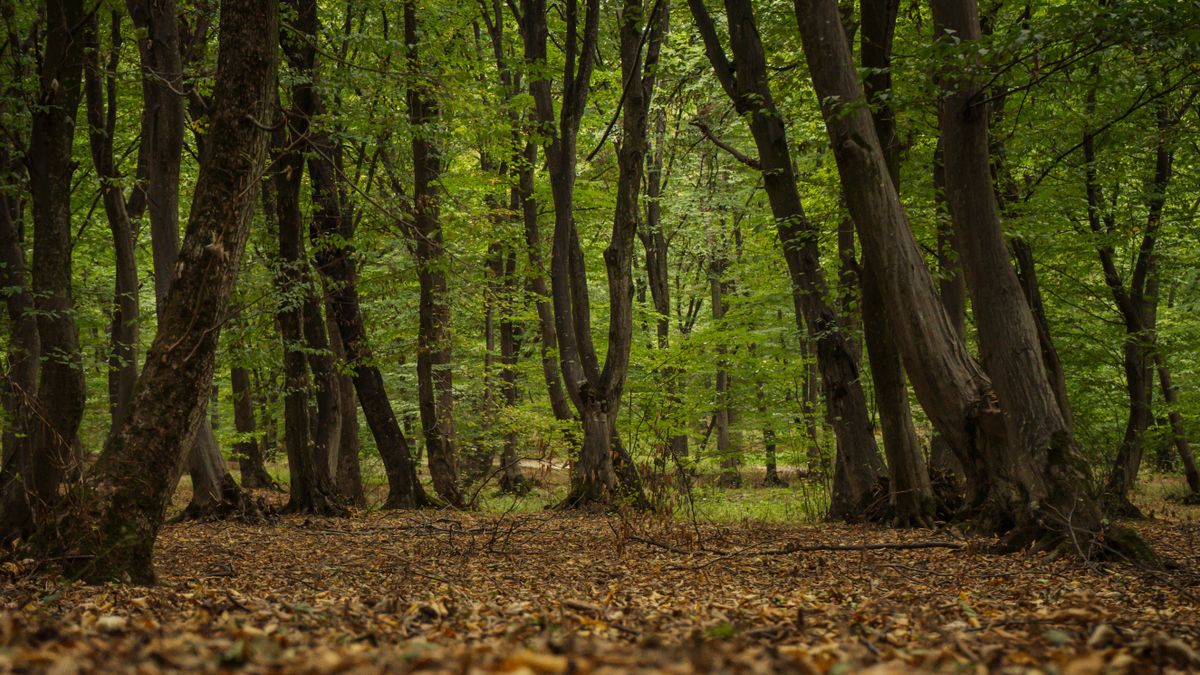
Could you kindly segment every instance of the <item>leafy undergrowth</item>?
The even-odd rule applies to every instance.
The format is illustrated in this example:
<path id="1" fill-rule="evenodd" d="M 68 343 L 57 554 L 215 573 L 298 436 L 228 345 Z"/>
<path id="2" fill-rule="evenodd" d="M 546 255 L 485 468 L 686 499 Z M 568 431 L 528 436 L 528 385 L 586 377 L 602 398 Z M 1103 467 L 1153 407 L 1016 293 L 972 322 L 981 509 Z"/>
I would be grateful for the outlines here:
<path id="1" fill-rule="evenodd" d="M 1200 580 L 1188 570 L 1200 569 L 1200 523 L 1152 521 L 1138 526 L 1181 570 L 1154 573 L 1125 566 L 1090 566 L 1038 556 L 988 554 L 986 540 L 959 539 L 950 532 L 906 532 L 852 526 L 699 525 L 546 512 L 538 514 L 375 513 L 350 519 L 283 517 L 269 524 L 191 523 L 166 527 L 157 550 L 158 587 L 85 586 L 61 581 L 51 569 L 11 562 L 0 573 L 0 671 L 217 671 L 240 668 L 263 672 L 496 671 L 529 673 L 655 671 L 793 672 L 1008 669 L 1085 673 L 1199 669 Z M 913 542 L 957 540 L 959 549 L 879 550 L 766 554 L 789 545 Z"/>

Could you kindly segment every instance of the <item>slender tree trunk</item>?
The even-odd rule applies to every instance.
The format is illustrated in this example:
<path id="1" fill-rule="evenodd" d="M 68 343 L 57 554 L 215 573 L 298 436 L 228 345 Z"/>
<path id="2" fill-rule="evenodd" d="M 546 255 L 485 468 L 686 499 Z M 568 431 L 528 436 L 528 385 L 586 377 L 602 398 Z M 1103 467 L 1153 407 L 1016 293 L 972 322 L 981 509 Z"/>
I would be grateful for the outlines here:
<path id="1" fill-rule="evenodd" d="M 433 128 L 438 112 L 433 92 L 417 82 L 423 65 L 418 52 L 418 30 L 415 0 L 406 0 L 404 7 L 404 31 L 408 66 L 413 76 L 407 90 L 414 182 L 414 220 L 412 231 L 417 261 L 420 290 L 417 367 L 419 407 L 430 472 L 437 494 L 450 505 L 460 507 L 465 504 L 458 484 L 453 417 L 453 382 L 451 349 L 449 291 L 446 278 L 443 232 L 440 223 L 438 185 L 441 174 L 441 156 Z"/>
<path id="2" fill-rule="evenodd" d="M 864 332 L 888 465 L 889 479 L 889 498 L 892 522 L 902 526 L 931 526 L 936 506 L 924 459 L 911 416 L 906 378 L 900 354 L 892 337 L 878 275 L 874 269 L 878 262 L 868 258 L 862 276 Z M 872 117 L 892 184 L 899 191 L 900 168 L 899 145 L 894 115 L 888 100 L 891 90 L 891 54 L 899 0 L 861 0 L 861 62 L 867 73 L 864 77 L 864 95 L 872 104 Z"/>
<path id="3" fill-rule="evenodd" d="M 231 368 L 231 384 L 233 399 L 235 428 L 242 440 L 235 445 L 241 477 L 241 485 L 245 488 L 267 488 L 273 486 L 273 481 L 266 471 L 260 447 L 255 437 L 256 429 L 251 383 L 248 369 L 234 364 Z"/>
<path id="4" fill-rule="evenodd" d="M 966 294 L 965 281 L 958 255 L 958 244 L 945 202 L 945 180 L 942 143 L 939 137 L 934 153 L 933 162 L 933 178 L 937 235 L 936 257 L 937 261 L 938 293 L 942 306 L 960 341 L 966 343 Z M 930 467 L 937 472 L 940 480 L 961 484 L 966 478 L 965 470 L 947 441 L 935 430 L 931 441 L 930 458 Z"/>
<path id="5" fill-rule="evenodd" d="M 741 487 L 740 460 L 740 449 L 732 446 L 730 431 L 731 413 L 729 404 L 730 386 L 726 349 L 722 344 L 716 347 L 717 357 L 714 387 L 715 408 L 714 415 L 714 429 L 716 437 L 717 456 L 720 463 L 718 485 L 727 488 Z M 711 257 L 709 268 L 710 301 L 712 320 L 716 326 L 721 327 L 728 308 L 726 297 L 730 290 L 731 283 L 725 279 L 728 261 L 724 231 L 717 234 L 718 241 L 710 245 Z"/>
<path id="6" fill-rule="evenodd" d="M 727 58 L 713 23 L 702 0 L 688 0 L 716 76 L 740 113 L 747 117 L 758 152 L 764 184 L 789 270 L 798 329 L 807 329 L 814 342 L 829 419 L 837 437 L 838 457 L 834 470 L 843 474 L 836 480 L 831 518 L 860 518 L 874 484 L 884 470 L 872 430 L 854 351 L 841 326 L 837 311 L 826 301 L 828 289 L 821 263 L 816 230 L 804 212 L 798 192 L 784 122 L 774 104 L 768 80 L 765 56 L 750 0 L 726 0 L 725 5 L 733 59 Z"/>
<path id="7" fill-rule="evenodd" d="M 116 75 L 121 47 L 121 14 L 115 11 L 111 13 L 109 56 L 102 72 L 100 62 L 100 43 L 97 17 L 93 16 L 88 23 L 88 49 L 85 55 L 85 92 L 89 130 L 89 143 L 94 166 L 101 183 L 101 197 L 113 237 L 115 266 L 115 283 L 111 325 L 111 349 L 109 357 L 109 403 L 113 429 L 117 427 L 124 416 L 137 378 L 139 330 L 138 278 L 133 230 L 120 186 L 120 175 L 114 162 L 113 143 L 116 129 L 117 109 Z"/>
<path id="8" fill-rule="evenodd" d="M 196 185 L 187 232 L 179 258 L 178 273 L 164 302 L 160 325 L 126 417 L 119 432 L 111 436 L 97 463 L 87 472 L 88 489 L 82 503 L 68 502 L 61 522 L 71 523 L 65 537 L 58 540 L 67 574 L 77 574 L 90 581 L 129 580 L 140 583 L 153 583 L 153 546 L 189 443 L 202 421 L 212 376 L 218 337 L 244 248 L 268 140 L 262 126 L 270 123 L 275 82 L 277 10 L 274 0 L 227 0 L 222 3 L 218 61 L 209 136 Z"/>
<path id="9" fill-rule="evenodd" d="M 1067 392 L 1065 372 L 1051 335 L 1049 322 L 1040 290 L 1032 247 L 1024 239 L 1014 238 L 1010 244 L 1016 261 L 1018 278 L 1024 295 L 1030 307 L 1036 326 L 1041 354 L 1048 378 L 1064 421 L 1069 428 L 1073 428 L 1073 416 Z"/>
<path id="10" fill-rule="evenodd" d="M 353 379 L 345 373 L 346 355 L 334 318 L 328 295 L 326 295 L 326 322 L 330 346 L 337 363 L 337 378 L 339 395 L 341 399 L 340 408 L 341 416 L 339 448 L 336 467 L 333 468 L 336 487 L 343 500 L 356 507 L 364 507 L 367 503 L 361 476 L 360 458 L 359 425 L 356 394 Z"/>
<path id="11" fill-rule="evenodd" d="M 304 138 L 304 147 L 310 151 L 307 161 L 315 208 L 310 237 L 318 269 L 325 280 L 331 307 L 352 376 L 358 399 L 383 461 L 389 484 L 389 494 L 384 508 L 412 508 L 433 505 L 419 480 L 407 441 L 395 417 L 378 367 L 373 365 L 372 352 L 368 342 L 357 290 L 357 260 L 353 243 L 354 221 L 341 188 L 341 147 L 326 130 L 311 128 Z M 295 0 L 294 5 L 298 18 L 293 27 L 306 38 L 285 44 L 285 54 L 291 67 L 310 76 L 315 72 L 318 20 L 315 0 Z M 293 90 L 293 101 L 301 115 L 308 120 L 320 117 L 324 109 L 319 90 L 301 81 Z"/>
<path id="12" fill-rule="evenodd" d="M 1193 502 L 1200 493 L 1200 471 L 1198 471 L 1194 453 L 1188 438 L 1182 416 L 1178 409 L 1178 392 L 1173 383 L 1170 371 L 1167 367 L 1161 351 L 1155 351 L 1154 359 L 1163 398 L 1168 408 L 1168 419 L 1172 435 L 1172 441 L 1180 456 Z"/>

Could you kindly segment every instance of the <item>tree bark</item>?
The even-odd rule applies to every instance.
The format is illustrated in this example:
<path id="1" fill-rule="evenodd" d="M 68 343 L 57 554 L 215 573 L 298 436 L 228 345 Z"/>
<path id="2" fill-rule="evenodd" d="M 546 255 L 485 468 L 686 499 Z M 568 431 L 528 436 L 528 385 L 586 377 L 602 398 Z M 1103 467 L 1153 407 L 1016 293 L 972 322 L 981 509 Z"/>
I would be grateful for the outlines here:
<path id="1" fill-rule="evenodd" d="M 339 450 L 336 465 L 333 469 L 336 487 L 343 500 L 356 507 L 364 507 L 367 503 L 361 476 L 360 458 L 359 425 L 356 394 L 352 377 L 346 373 L 346 353 L 336 324 L 328 295 L 326 295 L 326 321 L 330 347 L 336 360 L 338 389 L 341 399 L 340 410 L 342 417 L 340 428 Z"/>
<path id="2" fill-rule="evenodd" d="M 912 419 L 904 368 L 889 325 L 879 278 L 874 269 L 878 262 L 868 257 L 862 276 L 864 333 L 888 465 L 890 517 L 893 523 L 903 526 L 931 526 L 936 506 L 924 459 Z M 900 167 L 899 144 L 893 110 L 888 102 L 891 91 L 891 54 L 899 0 L 861 0 L 861 59 L 864 70 L 864 95 L 872 104 L 872 118 L 892 184 L 899 191 Z"/>
<path id="3" fill-rule="evenodd" d="M 1185 476 L 1193 502 L 1200 493 L 1200 471 L 1198 471 L 1194 453 L 1188 438 L 1183 419 L 1178 409 L 1178 392 L 1173 383 L 1171 373 L 1167 367 L 1161 351 L 1155 350 L 1154 358 L 1162 395 L 1168 409 L 1168 416 L 1173 442 L 1180 456 L 1184 468 Z"/>
<path id="4" fill-rule="evenodd" d="M 212 376 L 218 337 L 244 248 L 267 144 L 263 126 L 270 123 L 275 82 L 277 13 L 275 0 L 227 0 L 222 3 L 217 73 L 210 119 L 210 130 L 192 203 L 187 232 L 170 289 L 164 303 L 160 325 L 121 429 L 110 437 L 97 463 L 87 472 L 84 498 L 64 503 L 69 530 L 59 542 L 66 571 L 93 582 L 114 581 L 153 582 L 153 546 L 189 443 L 202 421 Z"/>
<path id="5" fill-rule="evenodd" d="M 72 295 L 71 214 L 71 184 L 75 166 L 72 156 L 75 121 L 80 100 L 87 14 L 80 0 L 47 0 L 45 7 L 45 45 L 39 69 L 40 92 L 33 111 L 29 151 L 26 157 L 30 184 L 34 233 L 32 264 L 32 294 L 41 346 L 41 361 L 31 442 L 31 468 L 24 476 L 32 509 L 14 534 L 26 533 L 56 506 L 63 477 L 77 468 L 73 451 L 85 401 L 86 391 Z"/>
<path id="6" fill-rule="evenodd" d="M 1035 539 L 1051 545 L 1078 541 L 1077 553 L 1086 559 L 1103 553 L 1106 548 L 1151 555 L 1135 534 L 1112 529 L 1104 538 L 1098 505 L 1085 491 L 1070 433 L 1065 429 L 1044 372 L 1036 344 L 1036 332 L 1007 255 L 999 227 L 987 163 L 986 113 L 970 108 L 976 84 L 969 80 L 950 80 L 951 91 L 941 114 L 947 152 L 947 192 L 963 248 L 969 283 L 973 281 L 973 302 L 977 315 L 985 356 L 1003 385 L 993 393 L 990 380 L 971 359 L 940 304 L 930 275 L 890 179 L 863 95 L 834 0 L 796 0 L 796 12 L 806 54 L 856 226 L 868 256 L 877 256 L 890 319 L 917 395 L 932 420 L 968 469 L 977 524 L 989 530 L 1009 533 L 1006 543 L 1017 547 Z M 951 27 L 962 40 L 972 40 L 980 31 L 972 2 L 950 7 L 935 1 L 939 30 Z"/>

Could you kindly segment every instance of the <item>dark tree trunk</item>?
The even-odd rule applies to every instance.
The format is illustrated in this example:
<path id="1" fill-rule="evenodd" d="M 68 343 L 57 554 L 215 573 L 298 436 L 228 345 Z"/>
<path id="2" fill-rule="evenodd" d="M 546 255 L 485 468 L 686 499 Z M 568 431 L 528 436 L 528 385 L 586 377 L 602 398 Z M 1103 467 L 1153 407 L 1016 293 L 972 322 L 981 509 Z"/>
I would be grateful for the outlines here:
<path id="1" fill-rule="evenodd" d="M 1166 365 L 1164 357 L 1160 351 L 1156 351 L 1154 357 L 1162 394 L 1165 403 L 1168 408 L 1168 416 L 1173 442 L 1180 456 L 1184 469 L 1185 475 L 1193 501 L 1200 492 L 1200 471 L 1198 471 L 1194 453 L 1189 441 L 1182 416 L 1178 409 L 1178 392 L 1173 384 L 1171 374 Z"/>
<path id="2" fill-rule="evenodd" d="M 23 478 L 31 472 L 32 454 L 32 437 L 40 346 L 33 300 L 29 285 L 22 242 L 23 234 L 23 206 L 18 197 L 6 192 L 0 192 L 0 287 L 4 288 L 5 306 L 10 327 L 7 359 L 2 398 L 6 420 L 0 454 L 0 542 L 22 534 L 30 526 L 32 513 L 29 498 Z M 17 172 L 6 148 L 0 148 L 0 169 L 6 179 Z"/>
<path id="3" fill-rule="evenodd" d="M 549 79 L 541 75 L 530 80 L 530 90 L 541 131 L 549 137 L 547 151 L 555 218 L 551 265 L 551 291 L 560 364 L 567 393 L 583 419 L 584 440 L 572 474 L 571 489 L 563 505 L 574 506 L 609 502 L 615 495 L 618 475 L 613 465 L 620 467 L 621 488 L 639 504 L 647 503 L 635 468 L 613 431 L 627 372 L 632 335 L 631 253 L 639 212 L 639 196 L 647 142 L 648 110 L 661 41 L 664 11 L 662 5 L 646 22 L 650 28 L 644 65 L 641 50 L 643 11 L 640 2 L 626 0 L 621 17 L 621 61 L 623 80 L 628 83 L 623 109 L 623 140 L 618 151 L 617 199 L 611 241 L 604 255 L 608 279 L 610 308 L 607 352 L 602 369 L 591 339 L 588 292 L 582 251 L 573 212 L 577 136 L 595 63 L 600 10 L 598 0 L 587 0 L 581 38 L 578 2 L 570 0 L 566 8 L 566 51 L 561 112 L 558 125 L 554 126 L 554 106 Z M 528 63 L 546 62 L 547 16 L 545 0 L 525 0 L 523 4 L 525 55 Z"/>
<path id="4" fill-rule="evenodd" d="M 841 327 L 837 311 L 826 301 L 828 290 L 820 259 L 816 229 L 805 215 L 797 188 L 784 122 L 774 104 L 768 81 L 765 56 L 750 0 L 725 0 L 733 60 L 727 57 L 702 0 L 688 0 L 715 74 L 740 114 L 747 116 L 759 155 L 765 190 L 775 219 L 790 275 L 798 329 L 806 328 L 814 341 L 828 415 L 837 437 L 838 455 L 834 470 L 844 472 L 836 483 L 831 518 L 860 518 L 874 484 L 884 470 L 872 430 L 858 368 L 850 342 Z"/>
<path id="5" fill-rule="evenodd" d="M 517 290 L 516 280 L 516 254 L 511 248 L 506 247 L 502 256 L 502 295 L 504 299 L 500 306 L 500 334 L 501 386 L 504 405 L 507 411 L 515 410 L 518 400 L 516 363 L 518 356 L 516 327 L 512 318 Z M 502 490 L 512 493 L 524 492 L 529 486 L 521 470 L 518 449 L 518 435 L 510 422 L 504 434 L 504 443 L 500 461 L 501 465 L 500 486 Z M 516 207 L 520 195 L 514 187 L 510 207 Z"/>
<path id="6" fill-rule="evenodd" d="M 958 244 L 945 202 L 945 180 L 942 143 L 940 137 L 934 151 L 932 172 L 937 228 L 937 247 L 936 251 L 938 284 L 938 294 L 943 308 L 960 340 L 966 342 L 965 306 L 966 300 L 965 280 L 958 256 Z M 941 481 L 950 483 L 956 487 L 964 481 L 966 476 L 964 469 L 947 441 L 935 430 L 931 441 L 930 466 Z"/>
<path id="7" fill-rule="evenodd" d="M 1006 542 L 1016 546 L 1037 537 L 1049 542 L 1078 541 L 1084 558 L 1100 553 L 1099 546 L 1127 548 L 1130 553 L 1146 553 L 1143 543 L 1130 533 L 1112 531 L 1102 540 L 1099 505 L 1085 492 L 1072 439 L 1062 420 L 1042 366 L 1028 305 L 1022 297 L 1001 236 L 988 169 L 986 113 L 968 108 L 975 84 L 954 79 L 942 116 L 947 154 L 947 188 L 970 279 L 975 280 L 973 306 L 988 308 L 977 317 L 986 357 L 1002 384 L 993 395 L 990 381 L 971 359 L 936 297 L 934 285 L 891 182 L 868 109 L 860 104 L 863 95 L 834 0 L 796 0 L 797 17 L 816 92 L 822 106 L 851 211 L 868 257 L 878 256 L 881 284 L 894 332 L 918 396 L 936 426 L 968 468 L 979 525 L 990 530 L 1012 533 Z M 980 33 L 972 2 L 950 7 L 935 1 L 939 27 L 952 28 L 967 41 Z M 998 363 L 1003 352 L 1012 363 Z M 1010 405 L 1002 415 L 998 402 Z M 973 221 L 975 228 L 958 227 Z"/>
<path id="8" fill-rule="evenodd" d="M 339 395 L 341 399 L 340 408 L 341 416 L 339 450 L 333 476 L 337 489 L 343 500 L 356 507 L 365 507 L 367 503 L 361 476 L 358 411 L 354 383 L 350 375 L 345 374 L 346 355 L 328 297 L 326 295 L 326 321 L 330 347 L 337 363 L 337 378 Z"/>
<path id="9" fill-rule="evenodd" d="M 433 129 L 438 113 L 434 93 L 420 83 L 422 64 L 419 54 L 416 0 L 407 0 L 404 5 L 404 30 L 408 68 L 412 75 L 407 91 L 413 170 L 414 217 L 411 230 L 417 262 L 420 291 L 417 367 L 419 407 L 430 472 L 436 493 L 451 506 L 460 507 L 465 504 L 458 484 L 453 417 L 453 393 L 449 293 L 446 277 L 443 233 L 439 219 L 439 183 L 441 175 L 441 157 Z"/>
<path id="10" fill-rule="evenodd" d="M 256 427 L 251 385 L 249 373 L 243 366 L 233 365 L 231 369 L 231 386 L 233 399 L 235 428 L 241 439 L 235 446 L 240 470 L 242 488 L 271 488 L 274 482 L 266 471 L 260 447 L 255 437 Z"/>
<path id="11" fill-rule="evenodd" d="M 308 121 L 293 108 L 288 114 L 287 134 L 278 133 L 278 148 L 287 148 L 279 153 L 273 166 L 272 187 L 264 192 L 267 210 L 273 205 L 279 248 L 278 268 L 275 273 L 275 283 L 279 294 L 276 318 L 283 344 L 284 388 L 284 438 L 289 466 L 289 501 L 285 511 L 321 515 L 341 515 L 343 511 L 337 499 L 330 472 L 329 449 L 330 433 L 318 425 L 332 423 L 328 404 L 325 410 L 318 412 L 319 421 L 310 418 L 309 402 L 312 385 L 309 375 L 309 352 L 312 345 L 305 335 L 306 313 L 314 294 L 307 278 L 308 259 L 305 253 L 300 196 L 305 162 L 297 147 L 307 131 Z M 296 38 L 285 31 L 280 35 L 285 46 Z"/>
<path id="12" fill-rule="evenodd" d="M 1033 250 L 1028 242 L 1020 238 L 1013 238 L 1011 243 L 1017 274 L 1024 295 L 1030 307 L 1035 323 L 1042 358 L 1048 378 L 1064 421 L 1068 428 L 1073 428 L 1073 416 L 1067 392 L 1065 372 L 1051 335 L 1049 322 L 1040 290 Z"/>
<path id="13" fill-rule="evenodd" d="M 227 0 L 222 3 L 218 63 L 210 127 L 176 275 L 164 303 L 159 329 L 136 387 L 129 415 L 108 442 L 97 463 L 88 472 L 86 498 L 70 502 L 61 522 L 70 523 L 70 531 L 57 543 L 65 550 L 62 559 L 68 574 L 77 574 L 90 581 L 153 582 L 152 548 L 184 459 L 189 438 L 199 430 L 212 377 L 217 341 L 244 248 L 267 144 L 263 126 L 271 122 L 276 60 L 277 7 L 274 0 Z"/>
<path id="14" fill-rule="evenodd" d="M 109 400 L 112 428 L 117 428 L 124 416 L 137 378 L 139 331 L 138 277 L 133 230 L 120 184 L 121 177 L 114 162 L 113 140 L 115 136 L 117 115 L 116 73 L 121 49 L 121 14 L 115 11 L 111 13 L 109 57 L 102 71 L 100 60 L 100 43 L 97 17 L 89 19 L 87 31 L 88 50 L 85 56 L 85 90 L 90 148 L 94 166 L 101 183 L 101 197 L 113 238 L 115 265 L 115 282 L 110 335 L 111 345 L 109 359 Z"/>
<path id="15" fill-rule="evenodd" d="M 76 116 L 81 97 L 81 83 L 87 16 L 80 0 L 48 0 L 45 5 L 45 45 L 39 69 L 40 93 L 33 111 L 29 151 L 26 157 L 31 192 L 34 233 L 32 264 L 32 291 L 42 355 L 32 436 L 31 464 L 24 476 L 33 518 L 25 520 L 15 534 L 27 533 L 57 502 L 62 478 L 78 469 L 73 451 L 82 415 L 86 393 L 72 294 L 71 217 L 71 184 L 75 166 L 71 158 Z"/>
<path id="16" fill-rule="evenodd" d="M 878 262 L 868 258 L 862 275 L 864 332 L 888 464 L 891 519 L 895 524 L 903 526 L 931 526 L 936 507 L 932 489 L 912 418 L 904 369 L 889 326 L 879 276 L 874 269 Z M 861 61 L 867 74 L 864 78 L 864 95 L 872 104 L 872 117 L 892 184 L 899 191 L 900 165 L 899 146 L 894 115 L 888 100 L 891 92 L 891 55 L 899 0 L 861 0 Z"/>
<path id="17" fill-rule="evenodd" d="M 374 365 L 358 297 L 356 256 L 353 244 L 354 220 L 341 188 L 341 147 L 326 130 L 311 128 L 304 137 L 304 145 L 310 152 L 307 162 L 315 207 L 310 236 L 318 269 L 326 282 L 330 305 L 352 375 L 358 399 L 383 461 L 390 486 L 385 508 L 412 508 L 432 505 L 419 480 L 407 441 L 395 417 L 378 367 Z M 283 46 L 290 66 L 311 76 L 315 72 L 316 50 L 315 42 L 318 26 L 317 8 L 314 0 L 296 0 L 294 4 L 298 18 L 293 27 L 306 35 L 304 40 L 290 41 Z M 293 88 L 293 102 L 302 117 L 309 120 L 319 117 L 325 110 L 319 91 L 304 81 Z"/>

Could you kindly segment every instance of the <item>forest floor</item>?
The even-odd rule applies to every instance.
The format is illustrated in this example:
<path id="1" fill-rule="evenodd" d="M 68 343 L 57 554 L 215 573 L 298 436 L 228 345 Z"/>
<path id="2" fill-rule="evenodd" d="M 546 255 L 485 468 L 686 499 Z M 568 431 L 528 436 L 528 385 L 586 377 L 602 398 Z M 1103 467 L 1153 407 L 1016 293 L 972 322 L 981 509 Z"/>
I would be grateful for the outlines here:
<path id="1" fill-rule="evenodd" d="M 1200 508 L 1162 503 L 1156 518 L 1133 524 L 1180 568 L 1159 573 L 1124 565 L 1085 565 L 1065 558 L 988 552 L 990 541 L 947 530 L 900 531 L 868 526 L 779 524 L 568 514 L 555 511 L 502 513 L 372 512 L 345 519 L 284 516 L 262 524 L 219 522 L 169 525 L 158 540 L 156 587 L 90 586 L 68 582 L 30 561 L 5 564 L 0 571 L 0 672 L 160 671 L 355 672 L 405 671 L 563 673 L 646 671 L 687 672 L 1029 671 L 1072 673 L 1188 671 L 1200 669 Z M 932 542 L 961 543 L 961 548 L 779 552 L 782 548 Z"/>

